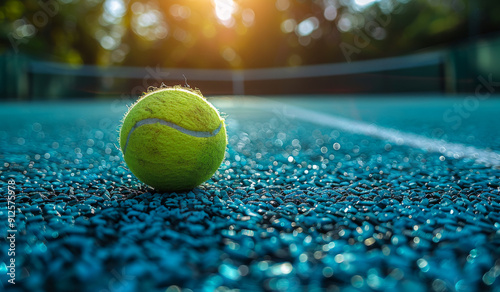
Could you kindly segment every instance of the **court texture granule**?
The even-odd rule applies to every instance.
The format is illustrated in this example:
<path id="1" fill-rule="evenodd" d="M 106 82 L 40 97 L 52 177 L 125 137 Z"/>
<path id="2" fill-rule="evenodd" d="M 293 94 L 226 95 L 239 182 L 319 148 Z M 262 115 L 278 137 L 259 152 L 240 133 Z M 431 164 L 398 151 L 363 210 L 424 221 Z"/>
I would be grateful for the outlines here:
<path id="1" fill-rule="evenodd" d="M 0 276 L 2 288 L 11 291 L 227 291 L 234 288 L 249 291 L 417 291 L 500 291 L 500 170 L 468 159 L 455 159 L 365 136 L 352 134 L 291 119 L 286 121 L 274 116 L 254 122 L 242 122 L 235 117 L 227 119 L 229 144 L 224 162 L 214 177 L 205 184 L 189 192 L 175 193 L 158 193 L 139 182 L 127 169 L 117 145 L 119 118 L 76 118 L 63 123 L 56 117 L 43 122 L 10 125 L 0 131 L 0 174 L 2 190 L 6 190 L 9 179 L 15 181 L 16 225 L 16 285 L 7 284 L 8 242 L 0 241 Z M 0 197 L 0 231 L 2 239 L 7 236 L 7 196 Z"/>

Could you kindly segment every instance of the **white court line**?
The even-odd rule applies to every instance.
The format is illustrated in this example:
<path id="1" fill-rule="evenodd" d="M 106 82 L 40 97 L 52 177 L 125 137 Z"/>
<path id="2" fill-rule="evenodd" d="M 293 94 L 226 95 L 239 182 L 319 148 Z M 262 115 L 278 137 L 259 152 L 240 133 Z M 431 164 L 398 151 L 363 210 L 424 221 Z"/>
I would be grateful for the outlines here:
<path id="1" fill-rule="evenodd" d="M 263 102 L 250 102 L 242 104 L 236 102 L 231 106 L 235 106 L 270 111 L 280 110 L 283 115 L 291 119 L 296 119 L 320 125 L 339 129 L 356 134 L 362 134 L 391 142 L 399 145 L 403 145 L 426 150 L 430 152 L 435 152 L 440 153 L 445 156 L 457 159 L 464 158 L 469 158 L 474 160 L 478 163 L 497 168 L 500 167 L 500 154 L 496 152 L 465 145 L 464 144 L 447 142 L 442 140 L 434 139 L 420 135 L 399 131 L 395 129 L 383 127 L 377 125 L 327 114 L 290 105 L 276 101 L 262 98 L 257 98 Z"/>

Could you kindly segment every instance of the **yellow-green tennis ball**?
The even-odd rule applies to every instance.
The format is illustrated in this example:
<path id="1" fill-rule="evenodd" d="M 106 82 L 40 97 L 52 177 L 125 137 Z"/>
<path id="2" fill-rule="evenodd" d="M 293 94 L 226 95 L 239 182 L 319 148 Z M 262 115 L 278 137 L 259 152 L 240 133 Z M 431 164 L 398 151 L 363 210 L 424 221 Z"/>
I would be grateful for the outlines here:
<path id="1" fill-rule="evenodd" d="M 125 117 L 120 132 L 120 145 L 125 161 L 132 172 L 138 179 L 160 191 L 178 191 L 192 189 L 210 178 L 218 168 L 223 160 L 227 143 L 226 131 L 224 122 L 216 108 L 207 101 L 198 91 L 177 86 L 157 90 L 146 94 L 131 107 Z"/>

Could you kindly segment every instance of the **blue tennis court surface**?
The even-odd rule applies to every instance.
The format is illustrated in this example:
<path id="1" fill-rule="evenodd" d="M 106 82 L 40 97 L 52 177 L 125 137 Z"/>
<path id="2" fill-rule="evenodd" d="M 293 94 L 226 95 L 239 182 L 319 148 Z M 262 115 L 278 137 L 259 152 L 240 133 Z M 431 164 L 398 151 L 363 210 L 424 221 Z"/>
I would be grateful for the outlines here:
<path id="1" fill-rule="evenodd" d="M 228 146 L 225 160 L 214 177 L 204 185 L 185 193 L 157 193 L 138 181 L 127 168 L 118 146 L 118 129 L 128 102 L 118 100 L 114 102 L 4 103 L 0 109 L 2 127 L 0 131 L 0 174 L 2 190 L 14 185 L 16 212 L 16 284 L 7 286 L 12 291 L 223 291 L 235 289 L 253 291 L 500 291 L 500 122 L 500 100 L 496 98 L 394 96 L 364 97 L 219 97 L 210 100 L 225 114 L 228 133 Z M 9 242 L 2 241 L 0 259 L 1 285 L 8 285 Z M 0 198 L 0 233 L 7 238 L 7 197 Z"/>

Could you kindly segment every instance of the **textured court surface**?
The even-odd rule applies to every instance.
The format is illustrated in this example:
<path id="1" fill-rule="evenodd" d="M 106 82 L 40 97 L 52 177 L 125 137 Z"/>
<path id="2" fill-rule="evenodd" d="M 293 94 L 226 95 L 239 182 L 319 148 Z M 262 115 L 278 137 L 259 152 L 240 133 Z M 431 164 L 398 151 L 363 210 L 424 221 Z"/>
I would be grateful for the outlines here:
<path id="1" fill-rule="evenodd" d="M 16 286 L 7 284 L 8 242 L 0 241 L 0 286 L 11 291 L 166 291 L 225 291 L 229 289 L 298 291 L 500 291 L 500 170 L 498 166 L 475 163 L 474 157 L 448 157 L 445 149 L 440 153 L 412 147 L 397 139 L 397 143 L 305 120 L 296 116 L 290 108 L 260 99 L 221 98 L 214 101 L 226 113 L 229 143 L 225 161 L 211 181 L 191 192 L 158 194 L 135 179 L 124 164 L 117 142 L 119 121 L 126 109 L 123 102 L 87 102 L 1 105 L 0 153 L 1 163 L 0 233 L 3 239 L 8 235 L 6 189 L 9 181 L 15 181 L 16 225 Z M 485 153 L 500 152 L 499 100 L 485 100 L 455 129 L 455 122 L 443 121 L 443 113 L 465 99 L 411 99 L 404 102 L 393 97 L 381 100 L 344 98 L 339 100 L 295 98 L 279 101 L 284 104 L 420 135 L 427 138 L 475 147 Z"/>

